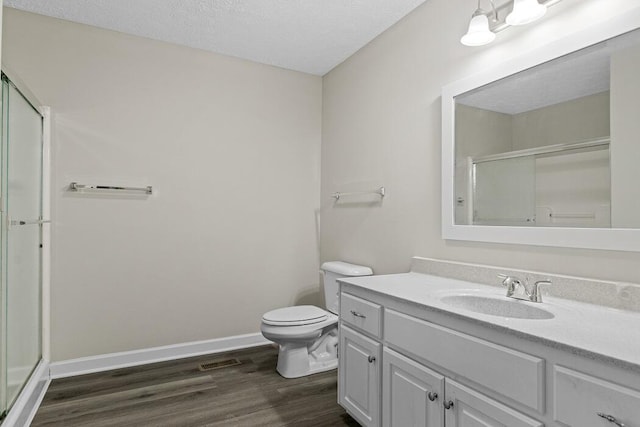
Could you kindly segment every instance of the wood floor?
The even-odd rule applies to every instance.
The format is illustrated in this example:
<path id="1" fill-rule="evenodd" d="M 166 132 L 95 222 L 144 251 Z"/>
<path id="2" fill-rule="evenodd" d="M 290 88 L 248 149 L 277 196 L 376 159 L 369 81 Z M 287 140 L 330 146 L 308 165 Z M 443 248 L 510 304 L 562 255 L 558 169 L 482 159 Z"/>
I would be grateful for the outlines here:
<path id="1" fill-rule="evenodd" d="M 337 376 L 336 370 L 296 379 L 284 379 L 276 373 L 277 350 L 270 345 L 234 352 L 186 359 L 55 380 L 51 384 L 31 426 L 97 427 L 118 426 L 320 426 L 359 426 L 336 402 Z M 209 362 L 218 362 L 236 357 L 242 364 L 201 372 L 198 365 Z"/>

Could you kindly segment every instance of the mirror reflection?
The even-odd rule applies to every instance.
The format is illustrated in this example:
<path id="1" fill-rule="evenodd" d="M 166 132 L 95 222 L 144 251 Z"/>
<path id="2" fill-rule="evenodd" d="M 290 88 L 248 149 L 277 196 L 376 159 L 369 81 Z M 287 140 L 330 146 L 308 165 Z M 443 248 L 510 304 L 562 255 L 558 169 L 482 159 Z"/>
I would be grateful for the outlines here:
<path id="1" fill-rule="evenodd" d="M 516 74 L 455 97 L 455 223 L 459 225 L 478 225 L 606 228 L 640 228 L 640 29 Z"/>

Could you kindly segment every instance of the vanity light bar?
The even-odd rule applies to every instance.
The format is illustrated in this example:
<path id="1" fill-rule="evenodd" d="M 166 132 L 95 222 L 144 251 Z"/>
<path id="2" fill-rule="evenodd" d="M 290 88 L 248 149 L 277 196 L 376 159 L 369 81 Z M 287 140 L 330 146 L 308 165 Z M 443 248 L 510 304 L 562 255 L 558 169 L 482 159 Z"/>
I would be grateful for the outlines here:
<path id="1" fill-rule="evenodd" d="M 489 0 L 491 7 L 491 12 L 487 12 L 480 7 L 481 0 L 478 0 L 478 6 L 472 15 L 467 32 L 461 39 L 461 43 L 467 46 L 481 46 L 491 43 L 495 38 L 496 33 L 502 31 L 511 26 L 516 25 L 524 25 L 535 21 L 543 17 L 548 8 L 560 2 L 562 0 L 512 0 L 496 8 L 493 0 Z M 511 6 L 510 12 L 502 19 L 499 17 Z"/>

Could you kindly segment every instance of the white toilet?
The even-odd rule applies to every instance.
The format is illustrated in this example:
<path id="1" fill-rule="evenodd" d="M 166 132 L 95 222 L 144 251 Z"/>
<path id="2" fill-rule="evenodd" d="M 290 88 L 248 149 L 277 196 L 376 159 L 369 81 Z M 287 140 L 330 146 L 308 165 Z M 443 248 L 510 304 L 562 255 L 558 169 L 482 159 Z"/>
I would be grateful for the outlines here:
<path id="1" fill-rule="evenodd" d="M 339 287 L 337 279 L 343 277 L 365 276 L 373 274 L 372 270 L 368 267 L 351 264 L 339 261 L 325 262 L 321 268 L 324 273 L 324 292 L 327 311 L 315 306 L 309 305 L 294 306 L 278 309 L 265 313 L 262 318 L 261 329 L 263 336 L 279 345 L 279 352 L 277 366 L 277 370 L 284 378 L 296 378 L 337 368 L 338 362 L 337 354 L 338 334 L 337 328 L 339 308 Z"/>

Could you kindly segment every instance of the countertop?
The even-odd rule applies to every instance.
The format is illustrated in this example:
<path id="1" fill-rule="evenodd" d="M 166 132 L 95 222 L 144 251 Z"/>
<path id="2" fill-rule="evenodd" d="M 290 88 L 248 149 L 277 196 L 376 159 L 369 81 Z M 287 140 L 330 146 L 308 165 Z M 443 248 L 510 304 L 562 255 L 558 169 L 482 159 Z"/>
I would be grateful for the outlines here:
<path id="1" fill-rule="evenodd" d="M 347 278 L 341 278 L 339 281 L 440 312 L 451 314 L 522 336 L 533 341 L 537 341 L 590 357 L 640 369 L 640 313 L 622 310 L 547 296 L 543 294 L 543 303 L 523 301 L 517 301 L 522 304 L 531 304 L 548 311 L 555 316 L 551 319 L 524 319 L 503 317 L 478 313 L 444 303 L 441 298 L 448 295 L 470 294 L 514 300 L 505 296 L 507 289 L 465 281 L 419 273 L 409 273 Z"/>

